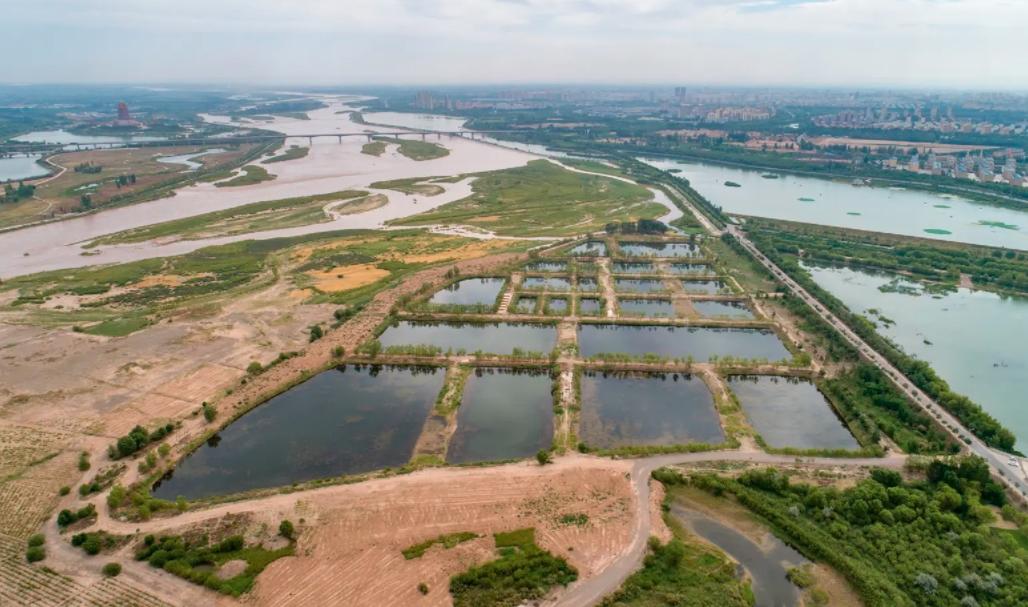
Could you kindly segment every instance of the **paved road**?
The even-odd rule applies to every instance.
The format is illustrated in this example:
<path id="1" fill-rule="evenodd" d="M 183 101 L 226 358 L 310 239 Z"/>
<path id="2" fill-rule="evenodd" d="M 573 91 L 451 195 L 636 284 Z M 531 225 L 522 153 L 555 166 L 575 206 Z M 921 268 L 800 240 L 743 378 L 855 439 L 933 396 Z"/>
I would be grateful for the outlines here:
<path id="1" fill-rule="evenodd" d="M 730 226 L 726 229 L 748 251 L 793 293 L 807 304 L 824 320 L 830 324 L 853 346 L 859 351 L 861 357 L 879 367 L 902 392 L 923 411 L 939 420 L 941 427 L 959 443 L 965 443 L 968 450 L 986 460 L 997 477 L 1012 491 L 1023 498 L 1027 496 L 1028 480 L 1014 458 L 1008 454 L 992 449 L 965 428 L 962 423 L 916 386 L 883 356 L 873 349 L 860 337 L 762 253 L 753 244 L 737 226 Z M 964 437 L 970 437 L 970 443 L 964 442 Z"/>

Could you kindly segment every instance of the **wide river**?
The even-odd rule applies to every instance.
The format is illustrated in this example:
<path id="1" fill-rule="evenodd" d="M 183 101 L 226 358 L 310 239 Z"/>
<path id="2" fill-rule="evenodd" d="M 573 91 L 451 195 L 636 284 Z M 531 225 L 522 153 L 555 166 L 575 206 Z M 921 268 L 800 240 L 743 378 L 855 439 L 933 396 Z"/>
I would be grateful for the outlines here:
<path id="1" fill-rule="evenodd" d="M 879 291 L 879 287 L 894 280 L 890 275 L 869 273 L 846 268 L 808 267 L 815 281 L 841 300 L 856 313 L 864 313 L 873 308 L 896 324 L 888 324 L 877 320 L 873 314 L 868 314 L 879 326 L 879 332 L 893 340 L 908 353 L 928 362 L 956 392 L 964 394 L 979 404 L 1015 434 L 1022 449 L 1028 440 L 1028 408 L 1023 405 L 1028 388 L 1028 359 L 1025 348 L 1028 343 L 1028 298 L 1000 296 L 992 292 L 963 289 L 942 295 L 925 294 L 919 284 L 903 280 L 898 284 L 915 289 L 918 294 Z"/>
<path id="2" fill-rule="evenodd" d="M 1028 212 L 980 204 L 958 196 L 898 188 L 855 186 L 848 182 L 693 162 L 650 158 L 639 159 L 662 170 L 678 170 L 678 175 L 689 180 L 694 189 L 727 212 L 793 221 L 1028 250 Z M 995 227 L 996 222 L 1012 227 Z M 770 173 L 778 178 L 765 178 Z M 738 187 L 724 184 L 734 182 Z"/>

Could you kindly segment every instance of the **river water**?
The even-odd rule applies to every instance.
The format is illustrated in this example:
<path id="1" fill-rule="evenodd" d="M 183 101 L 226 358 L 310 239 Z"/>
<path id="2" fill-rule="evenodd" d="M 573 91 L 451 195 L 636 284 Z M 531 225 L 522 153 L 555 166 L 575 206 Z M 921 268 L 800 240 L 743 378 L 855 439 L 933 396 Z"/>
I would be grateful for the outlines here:
<path id="1" fill-rule="evenodd" d="M 848 182 L 674 160 L 640 158 L 644 162 L 664 170 L 679 170 L 678 175 L 687 179 L 695 189 L 713 203 L 732 213 L 819 224 L 1028 250 L 1028 212 L 985 205 L 952 195 L 897 188 L 855 186 Z M 1018 228 L 993 227 L 980 222 L 1001 222 Z M 726 181 L 737 183 L 740 187 L 725 186 Z M 763 178 L 768 174 L 779 175 L 774 179 Z"/>
<path id="2" fill-rule="evenodd" d="M 67 144 L 72 142 L 86 144 L 102 144 L 136 142 L 148 142 L 165 140 L 167 137 L 143 136 L 135 136 L 80 135 L 63 130 L 52 130 L 48 131 L 35 131 L 14 137 L 12 141 L 23 142 L 57 144 Z"/>
<path id="3" fill-rule="evenodd" d="M 28 155 L 20 155 L 0 158 L 0 182 L 13 181 L 46 175 L 49 171 L 37 161 L 42 158 L 42 154 L 30 154 Z"/>
<path id="4" fill-rule="evenodd" d="M 898 283 L 917 293 L 880 292 L 879 287 L 894 281 L 891 275 L 869 273 L 852 269 L 808 267 L 815 281 L 841 300 L 855 312 L 864 313 L 873 308 L 896 324 L 877 321 L 878 331 L 900 345 L 906 352 L 930 363 L 936 371 L 956 392 L 964 394 L 979 404 L 1015 434 L 1022 449 L 1028 437 L 1028 407 L 1024 406 L 1024 396 L 1028 391 L 1028 358 L 1025 354 L 1025 346 L 1028 342 L 1028 298 L 1000 296 L 994 293 L 963 288 L 943 295 L 928 295 L 919 284 L 903 280 Z"/>

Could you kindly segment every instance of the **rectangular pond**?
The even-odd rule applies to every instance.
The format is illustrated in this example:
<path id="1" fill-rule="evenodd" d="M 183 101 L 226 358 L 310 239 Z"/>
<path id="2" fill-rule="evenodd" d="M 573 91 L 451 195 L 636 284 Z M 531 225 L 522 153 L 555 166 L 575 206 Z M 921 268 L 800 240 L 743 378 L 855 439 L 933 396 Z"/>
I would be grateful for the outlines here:
<path id="1" fill-rule="evenodd" d="M 438 291 L 432 296 L 428 303 L 433 305 L 486 306 L 494 305 L 506 281 L 504 278 L 469 278 L 461 280 Z"/>
<path id="2" fill-rule="evenodd" d="M 401 321 L 387 329 L 379 338 L 382 347 L 423 345 L 436 346 L 446 351 L 471 353 L 480 350 L 487 353 L 509 355 L 516 348 L 525 351 L 549 353 L 556 343 L 556 329 L 553 325 L 516 323 L 458 323 Z"/>
<path id="3" fill-rule="evenodd" d="M 512 308 L 513 312 L 523 314 L 530 314 L 535 313 L 539 299 L 534 296 L 522 296 L 524 295 L 518 297 Z"/>
<path id="4" fill-rule="evenodd" d="M 682 279 L 680 282 L 683 289 L 686 293 L 707 294 L 718 294 L 729 290 L 727 284 L 719 280 L 694 280 Z"/>
<path id="5" fill-rule="evenodd" d="M 625 315 L 648 317 L 672 317 L 675 315 L 672 301 L 665 299 L 648 299 L 626 298 L 619 298 L 618 303 L 621 313 Z"/>
<path id="6" fill-rule="evenodd" d="M 567 262 L 561 261 L 538 261 L 527 264 L 524 270 L 531 272 L 566 272 L 568 268 Z"/>
<path id="7" fill-rule="evenodd" d="M 154 486 L 154 497 L 171 500 L 179 496 L 194 499 L 227 494 L 403 465 L 410 459 L 415 444 L 444 380 L 444 371 L 431 367 L 343 366 L 319 374 L 260 405 L 230 424 L 184 460 Z"/>
<path id="8" fill-rule="evenodd" d="M 686 243 L 644 242 L 626 242 L 618 242 L 618 247 L 623 255 L 633 257 L 650 257 L 671 258 L 694 257 L 699 255 L 699 246 Z"/>
<path id="9" fill-rule="evenodd" d="M 649 353 L 674 358 L 686 358 L 691 356 L 698 361 L 707 361 L 712 356 L 730 356 L 749 359 L 765 359 L 769 361 L 778 361 L 791 358 L 791 354 L 773 331 L 766 329 L 723 328 L 705 327 L 671 327 L 650 325 L 581 324 L 579 328 L 578 337 L 579 348 L 584 358 L 606 353 L 618 353 L 639 356 Z"/>
<path id="10" fill-rule="evenodd" d="M 593 316 L 601 314 L 602 311 L 600 299 L 596 298 L 591 298 L 583 297 L 578 300 L 578 315 L 591 315 Z"/>
<path id="11" fill-rule="evenodd" d="M 621 278 L 614 278 L 614 287 L 615 291 L 622 292 L 648 293 L 653 292 L 662 292 L 667 290 L 663 281 L 659 279 L 643 279 Z"/>
<path id="12" fill-rule="evenodd" d="M 754 319 L 755 317 L 752 311 L 746 303 L 735 301 L 724 301 L 709 300 L 705 301 L 693 301 L 692 305 L 701 316 L 712 318 L 748 319 Z"/>
<path id="13" fill-rule="evenodd" d="M 576 280 L 576 290 L 580 292 L 597 292 L 599 289 L 599 285 L 596 278 L 588 277 L 578 277 Z"/>
<path id="14" fill-rule="evenodd" d="M 604 449 L 635 445 L 674 445 L 692 443 L 719 444 L 725 439 L 711 393 L 700 378 L 681 374 L 643 374 L 583 372 L 581 379 L 581 410 L 580 437 L 589 447 Z"/>
<path id="15" fill-rule="evenodd" d="M 776 448 L 827 449 L 860 449 L 859 445 L 832 408 L 825 397 L 810 380 L 772 376 L 729 376 L 726 383 L 738 399 L 749 420 L 756 430 L 770 446 Z"/>
<path id="16" fill-rule="evenodd" d="M 542 449 L 548 449 L 552 444 L 554 428 L 553 419 L 552 381 L 548 372 L 535 370 L 519 370 L 496 368 L 478 368 L 467 380 L 457 418 L 457 428 L 447 449 L 446 462 L 457 464 L 531 457 Z"/>
<path id="17" fill-rule="evenodd" d="M 612 264 L 612 272 L 615 274 L 649 274 L 657 272 L 654 263 L 645 262 L 616 262 Z"/>
<path id="18" fill-rule="evenodd" d="M 579 244 L 570 249 L 568 254 L 576 256 L 607 256 L 607 248 L 605 243 L 601 241 L 588 241 Z"/>
<path id="19" fill-rule="evenodd" d="M 546 301 L 546 313 L 556 315 L 565 315 L 569 312 L 570 308 L 569 300 L 565 297 L 549 297 Z"/>
<path id="20" fill-rule="evenodd" d="M 704 275 L 713 273 L 713 269 L 709 266 L 705 264 L 672 263 L 674 264 L 668 264 L 668 272 L 672 274 L 683 275 Z"/>
<path id="21" fill-rule="evenodd" d="M 552 277 L 528 276 L 523 278 L 521 284 L 521 288 L 527 290 L 542 290 L 566 292 L 571 292 L 571 283 L 569 277 Z"/>

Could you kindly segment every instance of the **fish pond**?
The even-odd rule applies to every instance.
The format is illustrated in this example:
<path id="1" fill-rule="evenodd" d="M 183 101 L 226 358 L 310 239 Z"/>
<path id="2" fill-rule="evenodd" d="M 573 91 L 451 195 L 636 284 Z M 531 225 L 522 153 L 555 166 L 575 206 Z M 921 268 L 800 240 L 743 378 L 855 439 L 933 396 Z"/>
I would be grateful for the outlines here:
<path id="1" fill-rule="evenodd" d="M 591 315 L 593 316 L 598 315 L 602 312 L 601 303 L 598 298 L 591 298 L 583 297 L 578 300 L 578 314 L 583 315 Z"/>
<path id="2" fill-rule="evenodd" d="M 654 317 L 672 317 L 675 315 L 672 301 L 667 299 L 619 298 L 618 303 L 620 310 L 622 314 L 631 316 Z"/>
<path id="3" fill-rule="evenodd" d="M 607 248 L 605 243 L 601 241 L 588 241 L 579 244 L 570 249 L 569 254 L 576 256 L 607 256 Z"/>
<path id="4" fill-rule="evenodd" d="M 519 296 L 514 305 L 512 310 L 516 313 L 525 314 L 531 314 L 535 312 L 538 304 L 539 299 L 534 296 Z"/>
<path id="5" fill-rule="evenodd" d="M 774 332 L 768 329 L 719 328 L 711 327 L 674 327 L 650 325 L 623 325 L 586 323 L 579 326 L 578 341 L 582 356 L 589 357 L 604 354 L 626 354 L 632 356 L 651 354 L 673 358 L 692 358 L 699 361 L 705 361 L 713 357 L 731 356 L 736 358 L 778 361 L 791 359 L 791 354 Z"/>
<path id="6" fill-rule="evenodd" d="M 648 257 L 671 258 L 694 257 L 699 254 L 699 247 L 688 243 L 660 242 L 619 242 L 618 247 L 623 255 L 631 257 Z"/>
<path id="7" fill-rule="evenodd" d="M 569 300 L 565 297 L 549 297 L 546 301 L 546 307 L 545 311 L 547 314 L 560 315 L 565 315 L 569 312 L 570 308 Z"/>
<path id="8" fill-rule="evenodd" d="M 612 264 L 612 272 L 615 274 L 651 274 L 657 272 L 654 264 L 647 262 L 616 262 Z"/>
<path id="9" fill-rule="evenodd" d="M 490 306 L 494 305 L 506 281 L 502 278 L 470 278 L 461 280 L 438 291 L 432 296 L 428 303 L 432 305 L 461 306 Z"/>
<path id="10" fill-rule="evenodd" d="M 196 499 L 374 470 L 403 465 L 410 459 L 415 444 L 444 380 L 444 371 L 430 367 L 342 366 L 321 373 L 260 405 L 227 426 L 184 460 L 156 484 L 153 491 L 155 497 L 172 500 L 179 496 Z"/>
<path id="11" fill-rule="evenodd" d="M 663 281 L 659 279 L 644 279 L 622 278 L 614 278 L 614 287 L 616 291 L 621 292 L 647 293 L 656 292 L 662 292 L 667 290 Z"/>
<path id="12" fill-rule="evenodd" d="M 596 278 L 586 277 L 578 277 L 576 280 L 576 290 L 580 292 L 596 292 L 600 289 Z"/>
<path id="13" fill-rule="evenodd" d="M 530 272 L 566 272 L 568 268 L 568 263 L 561 261 L 538 261 L 527 264 L 524 269 Z"/>
<path id="14" fill-rule="evenodd" d="M 385 349 L 395 346 L 414 346 L 423 345 L 437 347 L 444 351 L 473 353 L 480 350 L 487 353 L 503 355 L 511 354 L 515 349 L 523 351 L 549 353 L 556 341 L 555 326 L 544 324 L 510 323 L 458 323 L 401 321 L 387 329 L 378 339 Z"/>
<path id="15" fill-rule="evenodd" d="M 571 283 L 569 278 L 565 277 L 554 277 L 528 276 L 523 278 L 521 284 L 521 288 L 528 290 L 541 290 L 567 292 L 571 292 Z"/>
<path id="16" fill-rule="evenodd" d="M 449 444 L 446 457 L 447 462 L 455 464 L 525 458 L 551 446 L 554 432 L 553 413 L 552 380 L 548 372 L 492 368 L 477 368 L 467 380 L 457 418 L 457 429 Z"/>
<path id="17" fill-rule="evenodd" d="M 703 300 L 692 302 L 692 306 L 696 309 L 700 316 L 714 318 L 747 319 L 746 320 L 754 319 L 755 317 L 752 311 L 744 302 L 732 301 Z"/>
<path id="18" fill-rule="evenodd" d="M 673 264 L 668 264 L 668 272 L 672 274 L 683 275 L 703 275 L 713 273 L 713 269 L 709 266 L 705 264 L 697 264 L 675 263 Z"/>
<path id="19" fill-rule="evenodd" d="M 683 290 L 688 293 L 707 294 L 717 294 L 729 290 L 727 284 L 719 280 L 692 280 L 682 279 L 680 282 Z"/>
<path id="20" fill-rule="evenodd" d="M 581 410 L 580 437 L 590 448 L 606 449 L 636 445 L 643 446 L 676 445 L 690 443 L 719 444 L 725 439 L 711 393 L 700 378 L 682 374 L 603 373 L 583 372 L 581 379 Z"/>
<path id="21" fill-rule="evenodd" d="M 770 376 L 729 376 L 726 383 L 738 399 L 750 422 L 768 445 L 774 448 L 829 449 L 860 449 L 859 445 L 832 408 L 828 400 L 813 383 L 805 379 Z"/>

